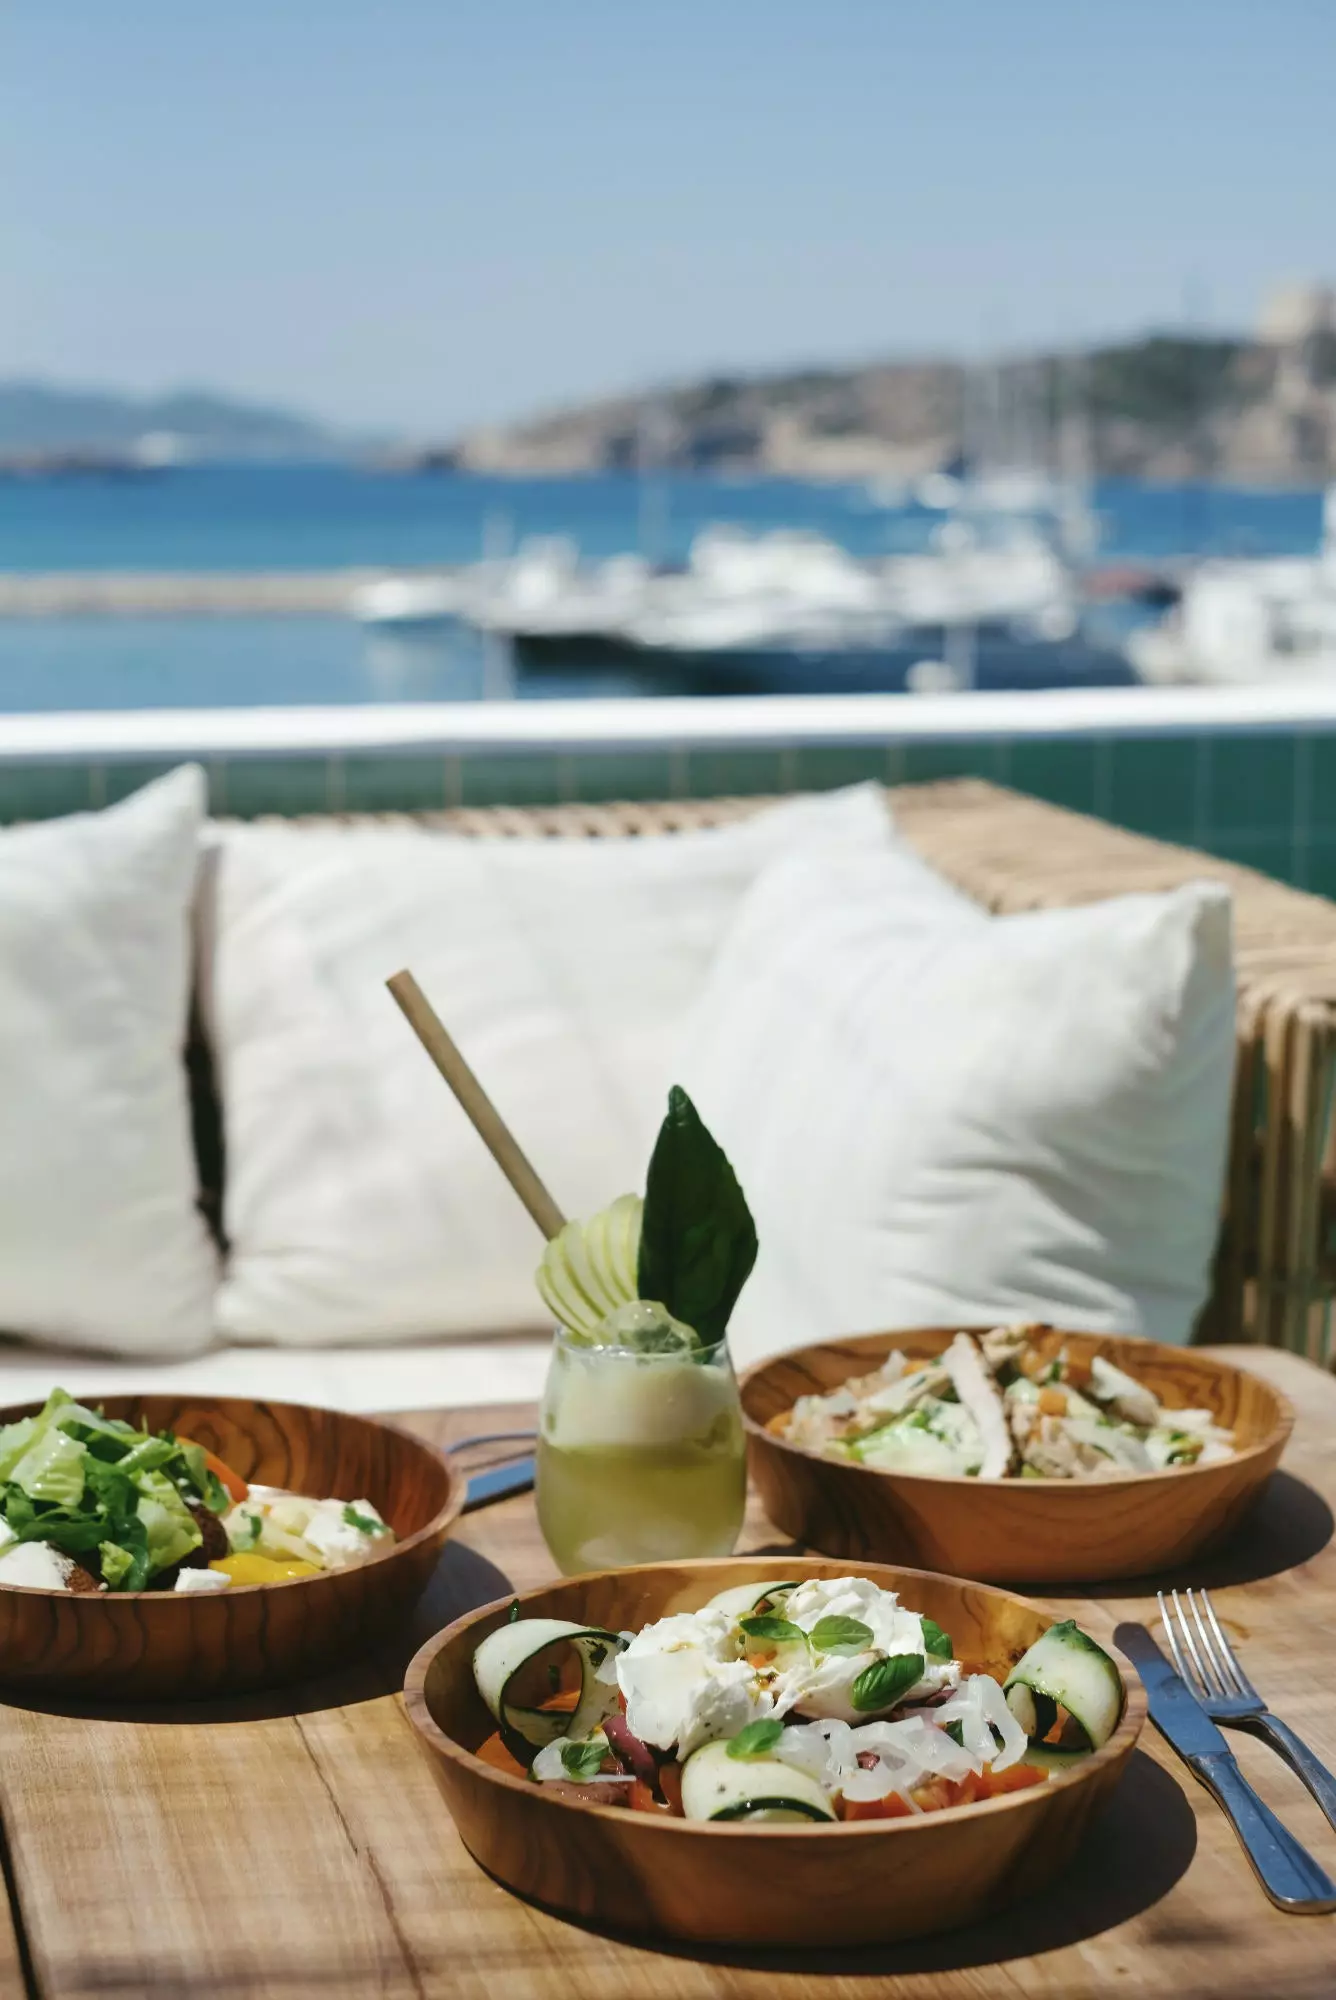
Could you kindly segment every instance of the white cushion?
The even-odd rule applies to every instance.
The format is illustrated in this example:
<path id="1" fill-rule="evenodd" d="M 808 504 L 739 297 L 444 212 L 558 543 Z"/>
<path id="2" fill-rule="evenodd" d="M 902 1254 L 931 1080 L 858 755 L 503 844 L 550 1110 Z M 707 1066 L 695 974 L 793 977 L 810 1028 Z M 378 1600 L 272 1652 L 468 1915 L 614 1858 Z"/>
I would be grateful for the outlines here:
<path id="1" fill-rule="evenodd" d="M 677 1068 L 732 1160 L 757 1218 L 761 1256 L 733 1319 L 734 1353 L 746 1363 L 790 1345 L 886 1327 L 969 1325 L 1019 1317 L 1184 1342 L 1204 1296 L 1219 1216 L 1234 1049 L 1230 906 L 1223 890 L 1206 884 L 1072 909 L 999 918 L 906 901 L 879 856 L 783 859 L 764 874 L 741 912 L 693 1018 Z"/>
<path id="2" fill-rule="evenodd" d="M 190 909 L 198 868 L 205 782 L 198 767 L 184 767 L 109 810 L 0 832 L 0 1326 L 25 1336 L 127 1354 L 192 1353 L 209 1339 L 217 1259 L 199 1212 L 184 1062 L 190 976 Z"/>
<path id="3" fill-rule="evenodd" d="M 635 840 L 477 840 L 391 828 L 220 827 L 203 986 L 225 1108 L 227 1273 L 218 1299 L 217 1326 L 227 1339 L 303 1343 L 362 1342 L 542 1325 L 532 1276 L 542 1246 L 535 1229 L 383 988 L 388 975 L 411 968 L 562 1208 L 579 1216 L 642 1184 L 650 1140 L 662 1110 L 674 1043 L 728 925 L 758 871 L 779 852 L 811 842 L 875 850 L 893 843 L 882 793 L 862 786 L 847 793 L 796 801 L 719 830 Z"/>
<path id="4" fill-rule="evenodd" d="M 550 1339 L 494 1337 L 485 1341 L 452 1340 L 443 1344 L 393 1347 L 315 1349 L 219 1347 L 191 1358 L 171 1361 L 93 1358 L 86 1354 L 0 1348 L 0 1406 L 43 1400 L 56 1383 L 81 1400 L 123 1394 L 236 1396 L 303 1403 L 360 1414 L 537 1401 L 541 1397 L 550 1349 Z"/>

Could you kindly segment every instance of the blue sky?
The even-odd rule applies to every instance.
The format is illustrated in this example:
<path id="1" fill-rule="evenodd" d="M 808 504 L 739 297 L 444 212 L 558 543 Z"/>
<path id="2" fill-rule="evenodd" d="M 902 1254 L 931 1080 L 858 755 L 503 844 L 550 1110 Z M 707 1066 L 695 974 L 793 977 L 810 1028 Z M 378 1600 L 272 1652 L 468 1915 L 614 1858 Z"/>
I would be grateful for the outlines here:
<path id="1" fill-rule="evenodd" d="M 1273 281 L 1336 274 L 1336 0 L 824 0 L 820 7 L 781 0 L 488 0 L 131 0 L 0 0 L 0 370 L 150 390 L 189 381 L 298 404 L 347 423 L 438 433 L 582 396 L 696 373 L 875 355 L 1070 343 L 1184 319 L 1247 327 Z"/>

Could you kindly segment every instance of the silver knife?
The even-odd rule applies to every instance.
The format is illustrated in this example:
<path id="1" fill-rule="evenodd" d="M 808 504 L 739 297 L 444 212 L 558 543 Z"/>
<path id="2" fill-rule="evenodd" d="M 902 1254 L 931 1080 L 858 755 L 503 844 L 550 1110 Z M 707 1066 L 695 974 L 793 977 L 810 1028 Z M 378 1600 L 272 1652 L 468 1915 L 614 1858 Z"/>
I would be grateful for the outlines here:
<path id="1" fill-rule="evenodd" d="M 1243 1776 L 1226 1740 L 1143 1626 L 1120 1625 L 1114 1641 L 1134 1661 L 1146 1689 L 1151 1719 L 1199 1780 L 1210 1791 L 1230 1821 L 1265 1892 L 1278 1908 L 1291 1913 L 1320 1913 L 1336 1910 L 1336 1884 L 1263 1802 Z"/>

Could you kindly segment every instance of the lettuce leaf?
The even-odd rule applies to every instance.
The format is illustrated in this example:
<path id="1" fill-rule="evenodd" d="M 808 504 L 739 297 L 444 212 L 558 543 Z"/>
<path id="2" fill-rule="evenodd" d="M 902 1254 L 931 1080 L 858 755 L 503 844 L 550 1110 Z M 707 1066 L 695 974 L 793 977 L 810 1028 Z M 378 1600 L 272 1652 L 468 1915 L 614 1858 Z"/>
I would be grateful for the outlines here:
<path id="1" fill-rule="evenodd" d="M 186 1502 L 196 1495 L 221 1516 L 228 1509 L 228 1495 L 208 1469 L 201 1448 L 182 1444 L 169 1433 L 153 1436 L 74 1401 L 66 1391 L 56 1389 L 39 1414 L 0 1429 L 0 1514 L 19 1541 L 44 1541 L 69 1554 L 100 1561 L 103 1579 L 112 1590 L 138 1590 L 200 1545 L 203 1538 Z"/>
<path id="2" fill-rule="evenodd" d="M 196 1444 L 178 1444 L 178 1449 L 190 1479 L 195 1487 L 203 1504 L 211 1511 L 221 1516 L 228 1512 L 232 1504 L 231 1498 L 223 1484 L 208 1466 L 204 1448 Z"/>
<path id="3" fill-rule="evenodd" d="M 65 1508 L 77 1507 L 85 1488 L 85 1448 L 56 1427 L 40 1432 L 14 1467 L 10 1478 L 32 1501 L 44 1501 Z"/>
<path id="4" fill-rule="evenodd" d="M 203 1543 L 201 1532 L 180 1495 L 161 1472 L 140 1473 L 135 1483 L 141 1496 L 135 1510 L 146 1534 L 149 1575 L 153 1575 L 175 1563 Z"/>
<path id="5" fill-rule="evenodd" d="M 134 1566 L 135 1558 L 131 1550 L 116 1543 L 103 1542 L 98 1545 L 102 1578 L 111 1591 L 134 1587 L 125 1581 L 129 1573 Z"/>
<path id="6" fill-rule="evenodd" d="M 0 1428 L 0 1481 L 7 1481 L 12 1477 L 13 1469 L 19 1462 L 38 1434 L 37 1418 L 27 1417 Z"/>

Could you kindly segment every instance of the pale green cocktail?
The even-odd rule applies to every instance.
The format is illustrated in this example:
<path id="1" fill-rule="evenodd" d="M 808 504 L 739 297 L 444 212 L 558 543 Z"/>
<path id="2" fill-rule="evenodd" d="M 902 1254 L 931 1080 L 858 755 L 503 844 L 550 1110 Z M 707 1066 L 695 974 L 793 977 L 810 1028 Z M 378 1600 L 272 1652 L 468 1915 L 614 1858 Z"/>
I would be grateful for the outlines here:
<path id="1" fill-rule="evenodd" d="M 732 1550 L 742 1522 L 745 1500 L 745 1447 L 737 1387 L 726 1345 L 658 1353 L 577 1342 L 559 1327 L 549 1368 L 537 1446 L 537 1506 L 540 1525 L 552 1555 L 565 1575 L 650 1561 L 727 1555 Z"/>

